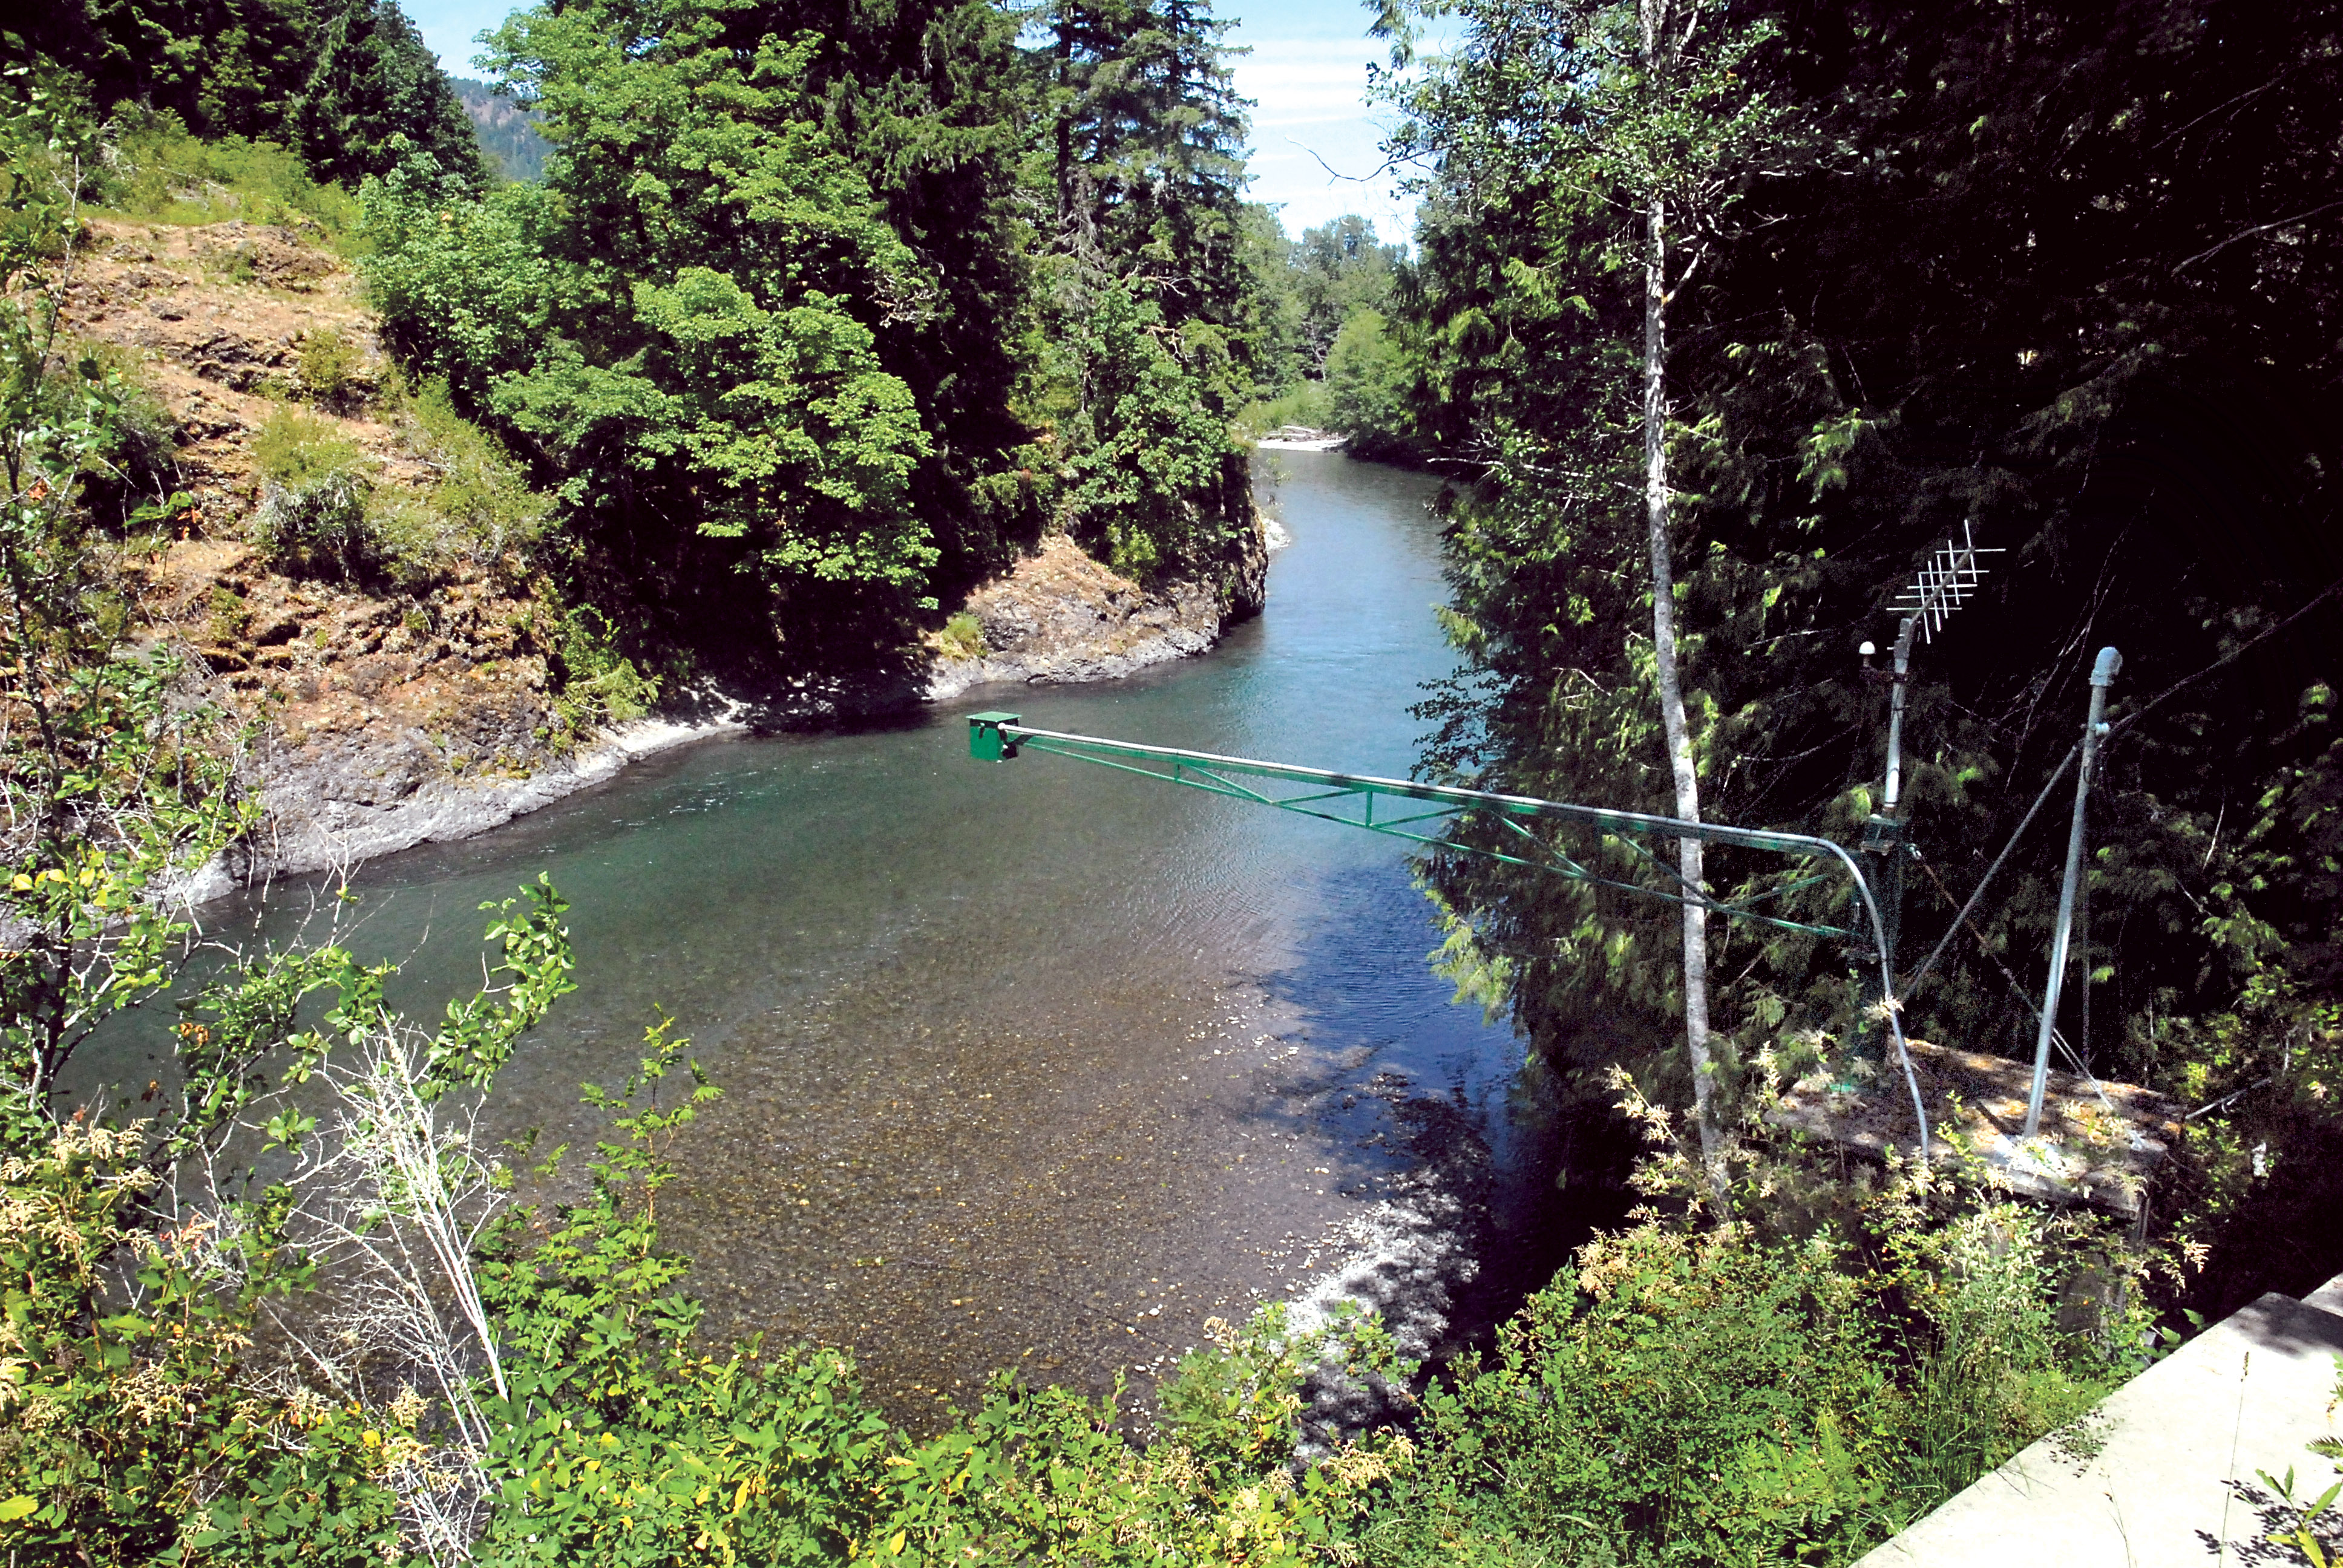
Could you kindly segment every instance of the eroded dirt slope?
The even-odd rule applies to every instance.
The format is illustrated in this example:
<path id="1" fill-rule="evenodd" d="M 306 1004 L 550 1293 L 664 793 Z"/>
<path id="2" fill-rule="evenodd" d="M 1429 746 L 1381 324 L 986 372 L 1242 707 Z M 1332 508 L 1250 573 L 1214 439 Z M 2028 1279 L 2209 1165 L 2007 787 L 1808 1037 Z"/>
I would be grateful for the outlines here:
<path id="1" fill-rule="evenodd" d="M 274 573 L 244 538 L 263 488 L 253 438 L 287 398 L 366 455 L 377 489 L 418 489 L 436 477 L 429 457 L 378 409 L 388 367 L 353 275 L 339 257 L 288 230 L 243 223 L 185 228 L 99 220 L 74 269 L 64 326 L 74 337 L 121 349 L 175 423 L 179 480 L 196 502 L 165 548 L 125 560 L 126 585 L 152 630 L 177 640 L 202 658 L 224 700 L 267 727 L 256 761 L 273 819 L 263 858 L 302 869 L 504 819 L 527 794 L 512 788 L 547 771 L 575 772 L 579 761 L 558 745 L 535 600 L 477 566 L 458 566 L 441 586 L 405 594 Z M 331 333 L 352 351 L 334 399 L 301 384 L 304 344 Z"/>

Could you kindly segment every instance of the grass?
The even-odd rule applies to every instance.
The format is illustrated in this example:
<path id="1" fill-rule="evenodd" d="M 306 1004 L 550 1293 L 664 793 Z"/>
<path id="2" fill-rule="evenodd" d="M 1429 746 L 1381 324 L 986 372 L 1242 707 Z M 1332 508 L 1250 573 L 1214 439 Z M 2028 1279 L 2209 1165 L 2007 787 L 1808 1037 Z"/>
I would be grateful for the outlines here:
<path id="1" fill-rule="evenodd" d="M 972 613 L 963 610 L 951 615 L 937 636 L 940 651 L 948 658 L 965 659 L 982 658 L 990 649 L 980 623 Z"/>
<path id="2" fill-rule="evenodd" d="M 363 391 L 363 379 L 359 373 L 360 355 L 357 346 L 339 331 L 329 328 L 307 334 L 298 348 L 298 375 L 304 391 L 320 406 L 339 408 Z"/>
<path id="3" fill-rule="evenodd" d="M 254 521 L 254 539 L 275 568 L 290 572 L 376 578 L 408 591 L 441 581 L 468 561 L 488 568 L 526 571 L 529 551 L 553 524 L 552 501 L 532 487 L 501 444 L 455 411 L 444 385 L 434 382 L 410 397 L 393 389 L 386 413 L 411 451 L 427 464 L 435 477 L 419 489 L 375 484 L 373 461 L 330 419 L 286 402 L 278 405 L 253 438 L 253 452 L 269 489 Z M 313 338 L 305 349 L 301 378 L 322 398 L 324 387 L 350 385 L 347 345 Z"/>
<path id="4" fill-rule="evenodd" d="M 363 466 L 365 457 L 356 444 L 347 439 L 331 421 L 287 404 L 279 404 L 253 438 L 252 449 L 265 478 L 285 488 L 306 486 L 328 476 L 356 471 Z"/>
<path id="5" fill-rule="evenodd" d="M 116 143 L 117 162 L 99 192 L 99 211 L 112 216 L 172 226 L 200 226 L 239 220 L 296 228 L 347 255 L 358 244 L 357 203 L 348 191 L 310 178 L 296 153 L 277 144 L 233 136 L 206 141 L 192 136 L 174 116 L 165 112 L 132 125 Z"/>

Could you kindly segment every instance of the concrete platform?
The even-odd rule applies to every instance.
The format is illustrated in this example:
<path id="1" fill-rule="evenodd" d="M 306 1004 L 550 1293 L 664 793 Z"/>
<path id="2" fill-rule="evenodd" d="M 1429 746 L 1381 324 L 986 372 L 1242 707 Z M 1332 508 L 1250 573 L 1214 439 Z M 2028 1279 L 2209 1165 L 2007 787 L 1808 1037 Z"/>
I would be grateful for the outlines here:
<path id="1" fill-rule="evenodd" d="M 2336 1479 L 2333 1462 L 2305 1451 L 2311 1439 L 2343 1434 L 2343 1410 L 2329 1414 L 2343 1347 L 2343 1275 L 2300 1302 L 2273 1292 L 2194 1339 L 2107 1398 L 2078 1428 L 2038 1442 L 1861 1560 L 1856 1568 L 2194 1568 L 2308 1561 L 2267 1542 L 2283 1518 L 2256 1473 L 2296 1473 L 2295 1495 L 2315 1498 Z"/>
<path id="2" fill-rule="evenodd" d="M 2018 1194 L 2046 1201 L 2083 1204 L 2128 1218 L 2139 1218 L 2152 1173 L 2180 1138 L 2179 1108 L 2163 1096 L 2136 1085 L 2091 1081 L 2062 1071 L 2048 1073 L 2041 1132 L 2033 1140 L 2021 1139 L 2032 1064 L 1914 1040 L 1908 1044 L 1933 1133 L 1949 1134 L 1986 1166 L 1992 1179 Z M 1891 1064 L 1874 1083 L 1855 1091 L 1835 1091 L 1819 1076 L 1785 1092 L 1765 1119 L 1775 1125 L 1820 1137 L 1876 1158 L 1892 1146 L 1910 1152 L 1917 1144 L 1912 1105 L 1900 1071 Z"/>

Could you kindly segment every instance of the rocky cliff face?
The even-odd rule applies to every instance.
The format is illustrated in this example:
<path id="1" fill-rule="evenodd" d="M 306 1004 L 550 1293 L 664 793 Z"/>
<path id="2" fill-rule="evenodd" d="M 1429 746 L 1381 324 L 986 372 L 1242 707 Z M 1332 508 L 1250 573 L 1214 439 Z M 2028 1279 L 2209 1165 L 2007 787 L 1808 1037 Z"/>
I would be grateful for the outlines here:
<path id="1" fill-rule="evenodd" d="M 256 839 L 214 879 L 346 867 L 378 853 L 480 831 L 609 776 L 644 752 L 726 729 L 790 727 L 956 694 L 983 681 L 1096 681 L 1202 651 L 1262 603 L 1268 553 L 1238 464 L 1226 503 L 1243 522 L 1222 559 L 1196 577 L 1147 591 L 1058 538 L 966 602 L 982 630 L 984 652 L 909 649 L 912 678 L 860 682 L 805 678 L 763 692 L 670 691 L 665 713 L 580 737 L 562 720 L 547 650 L 559 645 L 555 609 L 491 564 L 459 567 L 429 588 L 408 591 L 275 573 L 246 537 L 262 489 L 254 438 L 289 397 L 367 458 L 377 491 L 423 490 L 435 477 L 432 457 L 380 408 L 390 371 L 354 277 L 343 261 L 289 229 L 238 223 L 193 227 L 99 221 L 66 300 L 65 330 L 132 359 L 171 426 L 180 483 L 196 500 L 172 539 L 120 563 L 122 581 L 148 633 L 186 649 L 219 699 L 259 726 L 252 766 L 269 814 Z M 346 348 L 334 397 L 303 384 L 304 347 L 328 334 Z"/>
<path id="2" fill-rule="evenodd" d="M 1151 592 L 1113 572 L 1061 537 L 1053 537 L 1011 573 L 974 591 L 965 606 L 982 633 L 984 652 L 940 656 L 924 692 L 930 700 L 948 699 L 975 686 L 990 683 L 1061 684 L 1118 678 L 1147 667 L 1206 651 L 1229 626 L 1260 612 L 1265 594 L 1268 551 L 1260 523 L 1248 510 L 1249 525 L 1216 578 L 1182 578 Z"/>

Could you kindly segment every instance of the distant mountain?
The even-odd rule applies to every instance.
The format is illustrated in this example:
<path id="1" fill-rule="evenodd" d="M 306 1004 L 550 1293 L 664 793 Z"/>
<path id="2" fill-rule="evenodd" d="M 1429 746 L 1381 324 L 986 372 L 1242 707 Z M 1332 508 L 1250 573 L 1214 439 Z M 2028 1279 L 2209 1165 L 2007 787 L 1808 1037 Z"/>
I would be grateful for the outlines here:
<path id="1" fill-rule="evenodd" d="M 478 143 L 505 176 L 514 181 L 533 181 L 541 177 L 549 145 L 538 132 L 535 116 L 496 93 L 488 83 L 452 77 L 451 84 L 474 125 Z"/>

